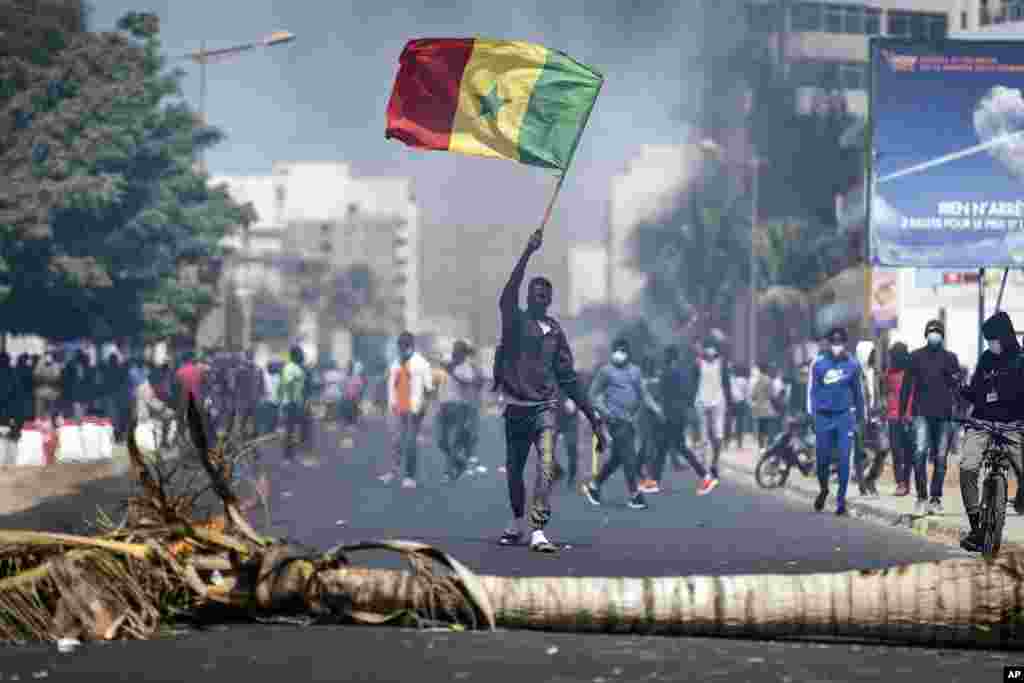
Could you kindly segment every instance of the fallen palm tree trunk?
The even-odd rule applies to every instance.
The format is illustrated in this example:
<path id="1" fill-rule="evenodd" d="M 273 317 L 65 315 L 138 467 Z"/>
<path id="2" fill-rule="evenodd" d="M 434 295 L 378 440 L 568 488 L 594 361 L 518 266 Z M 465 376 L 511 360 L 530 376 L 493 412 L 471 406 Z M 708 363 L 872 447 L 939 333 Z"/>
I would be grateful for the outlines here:
<path id="1" fill-rule="evenodd" d="M 513 578 L 496 576 L 476 576 L 493 608 L 497 626 L 562 631 L 756 637 L 765 638 L 826 636 L 925 644 L 1024 647 L 1024 630 L 1016 626 L 1014 617 L 1022 611 L 1022 554 L 1011 554 L 992 562 L 981 560 L 946 560 L 875 571 L 854 571 L 831 574 L 612 578 L 568 577 Z M 322 602 L 336 599 L 361 612 L 384 614 L 412 608 L 424 600 L 422 589 L 409 572 L 345 567 L 318 574 Z"/>
<path id="2" fill-rule="evenodd" d="M 173 474 L 142 458 L 129 435 L 129 450 L 142 493 L 130 502 L 128 519 L 104 535 L 89 537 L 33 532 L 0 532 L 0 640 L 148 638 L 158 633 L 161 624 L 213 604 L 249 616 L 298 614 L 326 620 L 365 624 L 446 625 L 458 628 L 525 628 L 546 630 L 771 638 L 828 636 L 894 642 L 1024 649 L 1024 630 L 1017 626 L 1024 607 L 1024 554 L 1009 553 L 995 560 L 947 560 L 880 570 L 828 574 L 642 578 L 508 577 L 478 576 L 443 552 L 419 543 L 388 541 L 341 546 L 326 553 L 258 535 L 243 516 L 232 486 L 235 453 L 224 442 L 210 449 L 197 407 L 189 403 L 189 429 L 200 465 L 224 511 L 208 519 L 195 519 L 196 490 L 174 491 Z M 361 550 L 398 551 L 410 561 L 410 571 L 354 567 L 350 557 Z"/>

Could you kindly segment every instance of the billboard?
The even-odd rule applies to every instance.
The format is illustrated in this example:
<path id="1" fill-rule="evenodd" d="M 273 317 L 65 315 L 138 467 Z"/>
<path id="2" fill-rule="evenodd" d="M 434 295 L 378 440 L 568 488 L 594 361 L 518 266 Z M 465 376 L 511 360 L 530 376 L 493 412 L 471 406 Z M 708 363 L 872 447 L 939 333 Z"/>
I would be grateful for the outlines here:
<path id="1" fill-rule="evenodd" d="M 871 47 L 870 133 L 873 150 L 871 168 L 870 244 L 872 264 L 970 270 L 979 267 L 1024 265 L 1024 46 L 1021 42 L 962 40 L 921 43 L 899 39 L 872 38 Z"/>

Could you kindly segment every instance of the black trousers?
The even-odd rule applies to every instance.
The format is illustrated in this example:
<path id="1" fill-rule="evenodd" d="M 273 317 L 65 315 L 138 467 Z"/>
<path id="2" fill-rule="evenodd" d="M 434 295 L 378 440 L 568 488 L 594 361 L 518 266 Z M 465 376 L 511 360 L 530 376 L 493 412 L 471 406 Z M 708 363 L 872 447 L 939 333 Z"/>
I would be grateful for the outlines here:
<path id="1" fill-rule="evenodd" d="M 601 468 L 595 482 L 598 486 L 602 486 L 619 468 L 623 469 L 629 495 L 637 493 L 637 474 L 638 466 L 635 441 L 636 434 L 634 425 L 630 422 L 625 420 L 612 419 L 607 422 L 612 439 L 611 448 L 611 456 Z"/>
<path id="2" fill-rule="evenodd" d="M 686 443 L 686 430 L 688 426 L 687 421 L 679 416 L 674 415 L 670 419 L 655 425 L 654 429 L 655 441 L 652 461 L 648 463 L 648 473 L 654 481 L 660 482 L 662 478 L 666 461 L 671 450 L 676 450 L 683 456 L 701 479 L 706 478 L 707 472 L 703 465 Z"/>
<path id="3" fill-rule="evenodd" d="M 529 522 L 532 529 L 543 529 L 551 519 L 550 497 L 556 473 L 555 449 L 557 428 L 556 406 L 524 406 L 508 405 L 505 410 L 506 456 L 507 482 L 511 508 L 515 519 L 524 517 L 526 496 L 524 474 L 531 447 L 536 446 L 538 457 L 534 487 L 529 514 Z"/>

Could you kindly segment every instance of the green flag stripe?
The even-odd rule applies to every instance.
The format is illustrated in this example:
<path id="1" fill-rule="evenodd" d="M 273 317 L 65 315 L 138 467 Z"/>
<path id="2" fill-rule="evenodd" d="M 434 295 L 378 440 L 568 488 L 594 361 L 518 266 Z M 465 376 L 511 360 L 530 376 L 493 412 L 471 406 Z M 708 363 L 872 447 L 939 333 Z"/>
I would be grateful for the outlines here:
<path id="1" fill-rule="evenodd" d="M 564 170 L 568 167 L 576 148 L 580 135 L 595 101 L 602 81 L 601 74 L 560 52 L 549 50 L 544 68 L 531 94 L 518 139 L 520 162 L 532 165 Z"/>

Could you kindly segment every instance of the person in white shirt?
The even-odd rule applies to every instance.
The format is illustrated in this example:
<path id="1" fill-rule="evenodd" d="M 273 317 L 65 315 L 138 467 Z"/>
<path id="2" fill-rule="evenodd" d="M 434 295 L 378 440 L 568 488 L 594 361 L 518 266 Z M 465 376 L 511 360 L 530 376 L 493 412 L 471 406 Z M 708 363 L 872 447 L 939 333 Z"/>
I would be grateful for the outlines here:
<path id="1" fill-rule="evenodd" d="M 430 365 L 424 357 L 414 350 L 415 339 L 411 332 L 405 331 L 400 334 L 397 342 L 399 357 L 390 367 L 388 378 L 388 404 L 392 428 L 393 457 L 392 470 L 377 478 L 382 482 L 389 483 L 401 473 L 404 465 L 405 475 L 402 481 L 402 488 L 413 489 L 417 487 L 418 446 L 417 441 L 426 406 L 426 393 L 433 391 L 434 384 Z"/>
<path id="2" fill-rule="evenodd" d="M 719 346 L 717 340 L 709 339 L 704 346 L 704 353 L 698 360 L 699 376 L 697 393 L 695 402 L 701 427 L 702 440 L 705 450 L 710 446 L 712 453 L 709 470 L 709 474 L 712 479 L 719 479 L 718 462 L 721 452 L 726 415 L 729 411 L 732 401 L 730 374 L 726 360 L 719 355 Z"/>
<path id="3" fill-rule="evenodd" d="M 469 465 L 470 447 L 472 437 L 470 421 L 470 414 L 478 386 L 482 380 L 476 368 L 468 362 L 469 346 L 464 340 L 457 340 L 454 345 L 450 362 L 442 365 L 444 376 L 443 385 L 439 388 L 440 402 L 438 414 L 438 445 L 447 458 L 447 468 L 446 477 L 448 481 L 455 481 L 465 473 Z"/>

